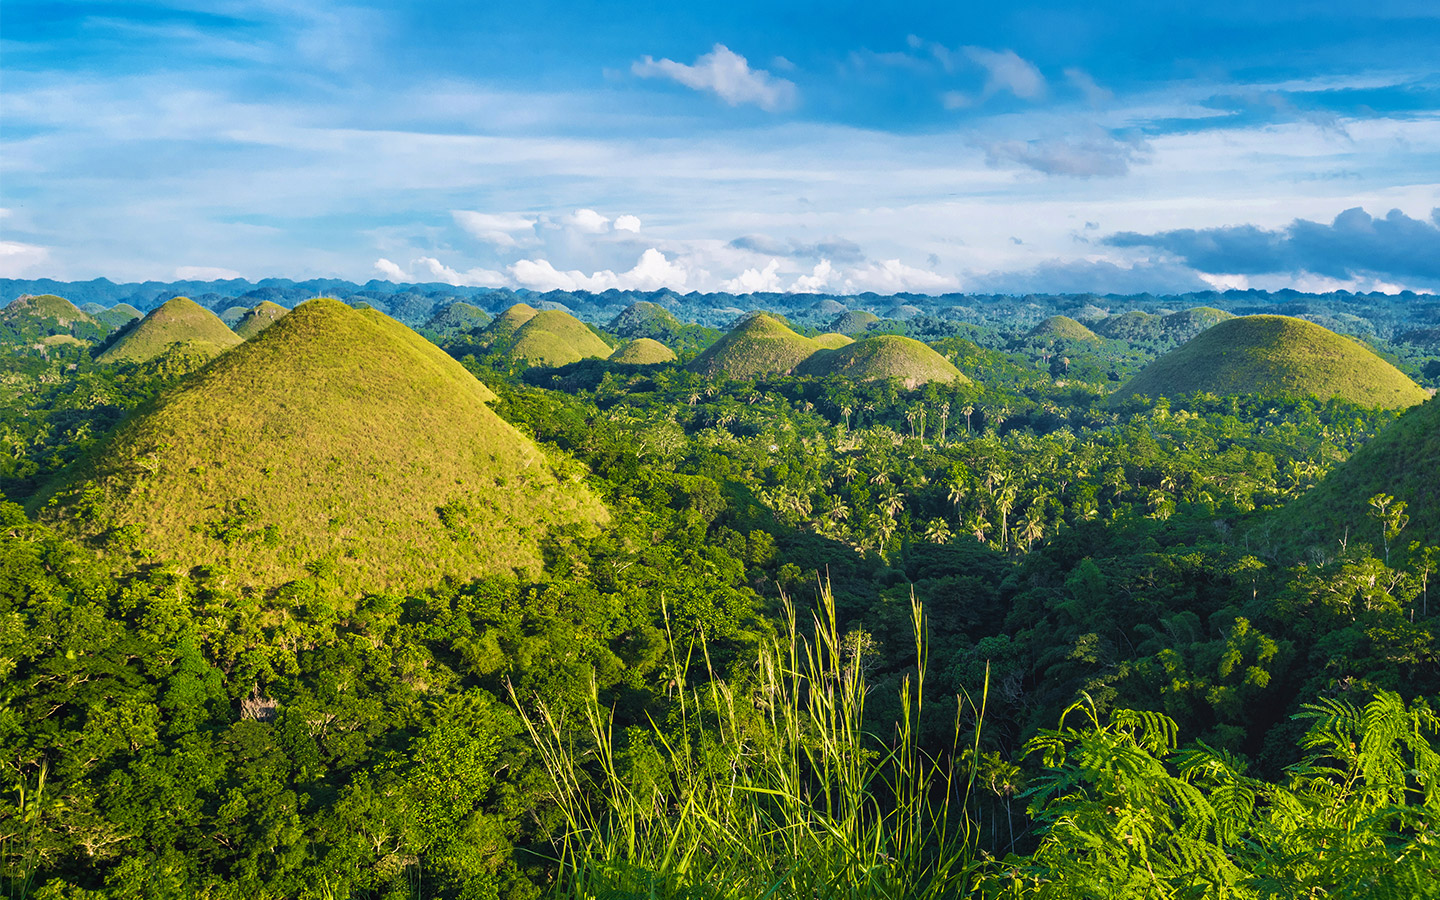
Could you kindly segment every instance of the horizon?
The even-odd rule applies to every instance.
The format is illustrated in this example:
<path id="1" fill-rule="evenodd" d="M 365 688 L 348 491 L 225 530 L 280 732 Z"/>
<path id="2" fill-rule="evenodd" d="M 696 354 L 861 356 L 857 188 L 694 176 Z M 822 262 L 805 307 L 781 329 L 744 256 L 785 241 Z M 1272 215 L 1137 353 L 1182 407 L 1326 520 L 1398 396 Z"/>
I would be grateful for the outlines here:
<path id="1" fill-rule="evenodd" d="M 1284 4 L 1258 12 L 1238 3 L 1171 11 L 1130 3 L 1038 3 L 962 13 L 914 3 L 883 11 L 858 5 L 819 20 L 796 5 L 604 9 L 562 2 L 499 10 L 443 2 L 397 8 L 360 2 L 61 4 L 7 2 L 0 178 L 0 277 L 129 283 L 275 278 L 603 293 L 606 289 L 703 293 L 1168 295 L 1227 290 L 1432 294 L 1440 287 L 1440 76 L 1433 63 L 1440 13 L 1415 2 Z"/>

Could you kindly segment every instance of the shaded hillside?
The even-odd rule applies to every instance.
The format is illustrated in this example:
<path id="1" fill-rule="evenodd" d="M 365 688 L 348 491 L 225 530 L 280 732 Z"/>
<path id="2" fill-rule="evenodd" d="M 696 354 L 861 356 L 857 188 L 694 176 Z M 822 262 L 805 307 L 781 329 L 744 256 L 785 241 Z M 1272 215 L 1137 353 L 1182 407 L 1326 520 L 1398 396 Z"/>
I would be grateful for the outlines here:
<path id="1" fill-rule="evenodd" d="M 841 314 L 833 320 L 830 327 L 835 331 L 852 336 L 864 332 L 871 326 L 880 321 L 880 317 L 870 312 L 862 310 L 853 310 Z"/>
<path id="2" fill-rule="evenodd" d="M 176 297 L 153 310 L 110 344 L 96 359 L 101 362 L 110 363 L 145 361 L 172 350 L 192 355 L 214 356 L 241 343 L 242 339 L 221 321 L 216 314 L 184 297 Z"/>
<path id="3" fill-rule="evenodd" d="M 1056 315 L 1046 319 L 1030 330 L 1025 337 L 1031 341 L 1045 341 L 1098 342 L 1101 338 L 1092 330 L 1074 319 L 1061 315 Z"/>
<path id="4" fill-rule="evenodd" d="M 539 312 L 533 307 L 524 303 L 518 303 L 505 310 L 477 334 L 480 345 L 502 350 L 508 349 L 518 330 Z"/>
<path id="5" fill-rule="evenodd" d="M 68 336 L 83 340 L 99 340 L 110 328 L 62 297 L 48 295 L 27 295 L 17 298 L 0 311 L 0 340 L 9 343 L 24 343 L 37 342 L 49 336 Z"/>
<path id="6" fill-rule="evenodd" d="M 749 316 L 697 357 L 688 367 L 692 371 L 707 375 L 722 375 L 733 378 L 750 378 L 764 375 L 789 373 L 802 361 L 821 348 L 814 340 L 801 336 L 773 315 L 761 312 Z"/>
<path id="7" fill-rule="evenodd" d="M 648 301 L 637 301 L 626 308 L 614 317 L 607 326 L 607 330 L 623 338 L 654 337 L 658 334 L 669 334 L 678 332 L 683 324 L 673 314 L 658 304 Z"/>
<path id="8" fill-rule="evenodd" d="M 659 342 L 650 338 L 639 338 L 623 345 L 608 357 L 613 362 L 631 365 L 653 365 L 674 362 L 677 358 L 674 352 Z"/>
<path id="9" fill-rule="evenodd" d="M 235 333 L 245 340 L 252 339 L 272 325 L 280 318 L 287 314 L 289 310 L 281 305 L 268 301 L 264 301 L 247 312 L 234 327 Z"/>
<path id="10" fill-rule="evenodd" d="M 457 301 L 436 312 L 425 324 L 424 329 L 441 336 L 451 336 L 486 326 L 492 321 L 492 317 L 481 308 L 462 301 Z"/>
<path id="11" fill-rule="evenodd" d="M 1203 391 L 1216 394 L 1299 394 L 1327 398 L 1337 395 L 1362 405 L 1398 408 L 1421 402 L 1428 395 L 1403 373 L 1360 344 L 1307 321 L 1289 317 L 1264 315 L 1230 319 L 1211 327 L 1181 347 L 1157 359 L 1113 395 L 1113 400 L 1135 395 L 1171 397 Z"/>
<path id="12" fill-rule="evenodd" d="M 539 542 L 554 525 L 605 520 L 605 509 L 573 475 L 557 476 L 542 451 L 485 406 L 494 395 L 460 365 L 413 331 L 375 311 L 353 310 L 335 300 L 315 300 L 301 305 L 253 340 L 226 354 L 122 424 L 112 436 L 62 477 L 49 507 L 43 494 L 34 505 L 41 516 L 65 530 L 115 549 L 133 549 L 189 564 L 224 565 L 240 583 L 270 588 L 312 573 L 330 574 L 351 591 L 427 586 L 448 575 L 463 579 L 516 567 L 539 570 Z"/>
<path id="13" fill-rule="evenodd" d="M 242 306 L 231 306 L 221 310 L 217 314 L 223 323 L 233 329 L 250 312 L 250 308 Z"/>
<path id="14" fill-rule="evenodd" d="M 836 332 L 829 332 L 816 335 L 812 339 L 823 349 L 837 349 L 854 343 L 854 338 L 844 334 Z"/>
<path id="15" fill-rule="evenodd" d="M 948 382 L 969 380 L 952 364 L 933 349 L 911 338 L 895 335 L 880 335 L 860 340 L 838 349 L 819 351 L 797 366 L 795 374 L 815 376 L 836 375 L 858 381 L 867 381 L 893 378 L 899 380 L 909 389 L 934 381 Z"/>
<path id="16" fill-rule="evenodd" d="M 528 319 L 516 330 L 509 352 L 513 358 L 525 360 L 533 365 L 556 367 L 592 357 L 607 358 L 613 349 L 586 325 L 568 313 L 557 310 L 543 310 Z"/>

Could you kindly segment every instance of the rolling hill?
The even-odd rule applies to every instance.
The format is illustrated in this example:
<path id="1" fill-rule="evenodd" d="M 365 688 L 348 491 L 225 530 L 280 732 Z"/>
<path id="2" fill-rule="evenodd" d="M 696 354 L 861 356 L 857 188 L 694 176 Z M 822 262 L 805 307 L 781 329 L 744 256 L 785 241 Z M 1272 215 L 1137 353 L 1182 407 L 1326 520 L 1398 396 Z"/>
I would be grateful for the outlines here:
<path id="1" fill-rule="evenodd" d="M 610 355 L 610 361 L 629 365 L 653 365 L 674 362 L 677 358 L 674 352 L 659 342 L 650 338 L 639 338 L 624 344 Z"/>
<path id="2" fill-rule="evenodd" d="M 1299 394 L 1328 398 L 1336 395 L 1363 405 L 1402 408 L 1421 402 L 1428 395 L 1408 377 L 1361 344 L 1309 322 L 1284 316 L 1262 315 L 1228 319 L 1212 326 L 1184 345 L 1154 361 L 1112 395 L 1112 402 L 1129 396 L 1170 397 L 1202 391 L 1218 394 Z"/>
<path id="3" fill-rule="evenodd" d="M 822 348 L 814 340 L 801 336 L 776 317 L 768 313 L 760 312 L 747 317 L 692 361 L 687 368 L 697 373 L 711 376 L 722 375 L 733 378 L 751 378 L 765 375 L 789 373 L 802 361 Z"/>
<path id="4" fill-rule="evenodd" d="M 914 339 L 896 335 L 880 335 L 860 340 L 838 349 L 818 351 L 795 368 L 795 374 L 815 376 L 837 375 L 858 381 L 867 381 L 893 378 L 899 380 L 909 389 L 934 381 L 969 381 L 951 363 L 933 349 Z"/>
<path id="5" fill-rule="evenodd" d="M 139 310 L 128 304 L 122 303 L 93 315 L 95 319 L 113 330 L 123 327 L 133 321 L 142 318 L 143 314 Z"/>
<path id="6" fill-rule="evenodd" d="M 443 336 L 448 336 L 462 333 L 486 326 L 492 321 L 492 317 L 481 308 L 462 301 L 456 301 L 437 311 L 425 324 L 424 329 Z"/>
<path id="7" fill-rule="evenodd" d="M 235 333 L 244 340 L 250 340 L 265 330 L 290 311 L 284 307 L 271 301 L 264 301 L 247 311 L 234 328 Z"/>
<path id="8" fill-rule="evenodd" d="M 97 361 L 106 363 L 139 362 L 151 359 L 173 349 L 200 356 L 214 356 L 241 343 L 242 339 L 221 321 L 216 314 L 184 297 L 176 297 L 153 310 L 118 337 L 97 356 Z"/>
<path id="9" fill-rule="evenodd" d="M 841 314 L 833 320 L 830 327 L 835 331 L 852 336 L 864 332 L 872 325 L 880 321 L 880 317 L 870 312 L 862 310 L 853 310 Z"/>
<path id="10" fill-rule="evenodd" d="M 557 310 L 543 310 L 528 319 L 516 330 L 509 352 L 513 358 L 525 360 L 533 365 L 556 367 L 593 357 L 605 358 L 610 356 L 612 348 L 586 325 L 568 313 Z"/>
<path id="11" fill-rule="evenodd" d="M 616 315 L 607 326 L 607 330 L 623 338 L 654 337 L 658 334 L 677 333 L 682 327 L 681 321 L 661 305 L 648 301 L 636 301 Z"/>
<path id="12" fill-rule="evenodd" d="M 454 360 L 407 327 L 373 310 L 354 310 L 333 299 L 304 303 L 252 340 L 232 350 L 136 413 L 66 474 L 34 503 L 38 515 L 82 539 L 119 549 L 134 549 L 186 565 L 224 566 L 238 583 L 268 589 L 315 572 L 328 573 L 351 592 L 398 589 L 519 568 L 538 571 L 539 543 L 550 527 L 607 519 L 603 505 L 572 475 L 558 476 L 544 452 L 487 408 L 494 395 Z"/>
<path id="13" fill-rule="evenodd" d="M 1097 342 L 1101 339 L 1094 331 L 1072 318 L 1060 314 L 1046 319 L 1030 330 L 1025 337 L 1031 341 L 1050 341 L 1057 340 L 1073 342 Z"/>
<path id="14" fill-rule="evenodd" d="M 48 337 L 65 336 L 88 341 L 100 340 L 110 328 L 64 298 L 51 294 L 39 295 L 21 295 L 0 311 L 0 341 L 11 344 L 27 344 L 39 342 Z"/>
<path id="15" fill-rule="evenodd" d="M 518 330 L 539 312 L 535 308 L 523 303 L 518 303 L 506 309 L 483 329 L 478 336 L 483 346 L 504 350 L 509 348 Z"/>
<path id="16" fill-rule="evenodd" d="M 848 345 L 854 343 L 854 338 L 838 332 L 828 332 L 817 335 L 812 338 L 821 349 L 838 349 Z"/>

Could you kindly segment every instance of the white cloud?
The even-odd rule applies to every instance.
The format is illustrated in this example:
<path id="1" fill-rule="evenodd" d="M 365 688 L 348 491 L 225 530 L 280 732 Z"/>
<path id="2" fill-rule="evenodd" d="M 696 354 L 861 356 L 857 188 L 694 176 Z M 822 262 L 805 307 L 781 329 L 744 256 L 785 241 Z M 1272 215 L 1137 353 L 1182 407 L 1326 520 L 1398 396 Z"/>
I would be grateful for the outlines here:
<path id="1" fill-rule="evenodd" d="M 585 208 L 577 210 L 565 217 L 564 222 L 571 227 L 586 234 L 600 234 L 610 229 L 610 220 L 592 209 Z"/>
<path id="2" fill-rule="evenodd" d="M 834 269 L 828 259 L 823 259 L 814 268 L 811 274 L 798 277 L 790 290 L 795 293 L 818 293 L 825 289 L 834 273 Z"/>
<path id="3" fill-rule="evenodd" d="M 514 247 L 519 243 L 517 236 L 533 233 L 537 220 L 520 214 L 513 213 L 491 214 L 465 210 L 452 210 L 452 217 L 458 226 L 481 241 L 505 248 Z"/>
<path id="4" fill-rule="evenodd" d="M 1113 92 L 1099 85 L 1090 74 L 1077 67 L 1072 67 L 1064 69 L 1064 75 L 1085 97 L 1087 102 L 1093 106 L 1099 106 L 1113 100 L 1114 96 Z"/>
<path id="5" fill-rule="evenodd" d="M 433 257 L 421 257 L 414 262 L 413 266 L 420 266 L 436 280 L 459 286 L 476 286 L 499 287 L 506 285 L 506 278 L 502 273 L 491 270 L 476 268 L 461 272 L 444 265 Z"/>
<path id="6" fill-rule="evenodd" d="M 735 53 L 721 44 L 716 44 L 710 52 L 698 58 L 692 66 L 666 59 L 656 60 L 649 56 L 632 64 L 632 73 L 642 78 L 660 77 L 669 79 L 696 90 L 713 92 L 731 106 L 751 103 L 771 112 L 793 106 L 797 96 L 796 84 L 786 79 L 778 78 L 761 69 L 751 69 L 745 57 Z"/>
<path id="7" fill-rule="evenodd" d="M 889 294 L 903 291 L 926 292 L 958 289 L 958 281 L 953 277 L 905 265 L 896 258 L 877 263 L 871 262 L 863 268 L 851 270 L 844 280 L 844 293 L 860 293 L 869 291 L 884 294 Z"/>
<path id="8" fill-rule="evenodd" d="M 637 217 L 633 215 L 620 215 L 614 221 L 613 226 L 616 231 L 624 231 L 634 233 L 639 233 L 641 226 L 641 220 Z"/>
<path id="9" fill-rule="evenodd" d="M 690 273 L 681 263 L 669 261 L 657 248 L 650 248 L 643 253 L 635 267 L 626 272 L 618 274 L 611 270 L 599 270 L 588 276 L 578 270 L 559 271 L 546 259 L 521 259 L 507 268 L 515 285 L 538 291 L 562 290 L 569 291 L 583 290 L 597 292 L 613 289 L 628 290 L 657 290 L 662 288 L 683 289 Z"/>
<path id="10" fill-rule="evenodd" d="M 987 77 L 983 95 L 987 98 L 1001 91 L 1007 91 L 1022 99 L 1034 100 L 1043 97 L 1046 91 L 1046 81 L 1036 66 L 1011 50 L 995 51 L 980 47 L 969 46 L 962 49 L 968 58 L 986 70 Z"/>
<path id="11" fill-rule="evenodd" d="M 180 266 L 175 269 L 173 277 L 177 280 L 189 280 L 204 281 L 238 279 L 242 277 L 241 273 L 231 269 L 219 267 L 193 266 Z"/>
<path id="12" fill-rule="evenodd" d="M 779 260 L 772 258 L 763 269 L 752 268 L 744 270 L 740 275 L 723 283 L 720 290 L 733 293 L 778 292 L 782 291 L 778 273 L 780 266 Z"/>
<path id="13" fill-rule="evenodd" d="M 37 267 L 47 262 L 49 255 L 47 248 L 36 245 L 10 241 L 0 241 L 0 277 L 24 277 Z"/>
<path id="14" fill-rule="evenodd" d="M 379 258 L 374 264 L 374 269 L 383 279 L 395 283 L 403 283 L 409 278 L 400 266 L 386 258 Z"/>

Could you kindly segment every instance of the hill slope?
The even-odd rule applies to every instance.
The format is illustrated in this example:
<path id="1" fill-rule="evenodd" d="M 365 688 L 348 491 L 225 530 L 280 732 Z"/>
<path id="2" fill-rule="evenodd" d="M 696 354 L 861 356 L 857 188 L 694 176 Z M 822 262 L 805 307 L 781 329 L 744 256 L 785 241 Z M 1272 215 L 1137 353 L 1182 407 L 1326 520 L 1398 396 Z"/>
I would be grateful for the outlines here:
<path id="1" fill-rule="evenodd" d="M 708 348 L 689 364 L 689 370 L 706 375 L 723 375 L 734 378 L 750 378 L 763 375 L 788 373 L 802 361 L 822 348 L 819 344 L 798 334 L 773 315 L 761 312 L 748 317 Z"/>
<path id="2" fill-rule="evenodd" d="M 253 340 L 226 354 L 124 422 L 107 441 L 74 467 L 53 490 L 54 506 L 37 497 L 40 516 L 83 538 L 124 542 L 186 565 L 226 565 L 240 583 L 269 588 L 305 576 L 307 569 L 328 570 L 349 590 L 400 589 L 540 564 L 538 543 L 551 526 L 608 518 L 598 500 L 578 482 L 558 479 L 541 450 L 485 406 L 494 395 L 455 361 L 406 327 L 372 310 L 353 310 L 335 300 L 315 300 L 301 305 Z"/>
<path id="3" fill-rule="evenodd" d="M 481 308 L 462 301 L 455 301 L 437 312 L 424 324 L 426 329 L 442 335 L 452 335 L 482 327 L 492 322 L 492 317 Z"/>
<path id="4" fill-rule="evenodd" d="M 251 339 L 265 330 L 290 311 L 284 307 L 271 301 L 264 301 L 247 311 L 234 327 L 234 332 L 244 340 Z"/>
<path id="5" fill-rule="evenodd" d="M 875 323 L 881 321 L 880 317 L 870 312 L 863 310 L 853 310 L 841 314 L 832 322 L 830 327 L 835 331 L 852 336 L 864 332 Z"/>
<path id="6" fill-rule="evenodd" d="M 116 329 L 122 327 L 130 322 L 143 317 L 141 311 L 128 304 L 122 303 L 93 315 L 95 319 L 112 329 Z"/>
<path id="7" fill-rule="evenodd" d="M 144 361 L 156 357 L 178 344 L 186 352 L 204 356 L 214 356 L 241 343 L 242 339 L 232 331 L 212 312 L 184 297 L 176 297 L 152 311 L 97 356 L 97 361 L 108 363 Z"/>
<path id="8" fill-rule="evenodd" d="M 517 331 L 539 312 L 535 308 L 520 302 L 508 308 L 487 325 L 479 335 L 482 345 L 499 349 L 507 349 L 513 340 Z"/>
<path id="9" fill-rule="evenodd" d="M 933 349 L 914 339 L 896 335 L 880 335 L 861 340 L 835 350 L 823 350 L 811 356 L 796 367 L 796 374 L 817 376 L 838 375 L 859 381 L 895 378 L 911 389 L 932 381 L 969 381 L 951 363 Z"/>
<path id="10" fill-rule="evenodd" d="M 623 338 L 653 337 L 657 334 L 662 334 L 678 332 L 683 325 L 673 314 L 658 304 L 648 301 L 637 301 L 615 316 L 607 326 L 607 330 Z"/>
<path id="11" fill-rule="evenodd" d="M 1056 340 L 1098 342 L 1100 337 L 1089 328 L 1072 318 L 1061 315 L 1048 317 L 1027 333 L 1026 338 L 1030 340 Z"/>
<path id="12" fill-rule="evenodd" d="M 854 343 L 854 338 L 844 334 L 836 332 L 829 332 L 816 335 L 813 339 L 821 349 L 837 349 Z"/>
<path id="13" fill-rule="evenodd" d="M 631 365 L 651 365 L 668 363 L 676 360 L 675 353 L 659 342 L 650 338 L 640 338 L 629 342 L 616 350 L 609 358 L 612 362 Z"/>
<path id="14" fill-rule="evenodd" d="M 1300 394 L 1327 398 L 1336 395 L 1364 405 L 1398 408 L 1417 404 L 1428 396 L 1418 385 L 1366 347 L 1315 324 L 1290 317 L 1266 315 L 1235 318 L 1215 324 L 1184 345 L 1154 361 L 1114 394 L 1112 400 L 1138 394 L 1151 397 L 1172 396 L 1203 391 L 1219 394 Z"/>
<path id="15" fill-rule="evenodd" d="M 57 335 L 65 335 L 88 340 L 99 340 L 111 327 L 99 321 L 64 298 L 50 294 L 40 295 L 22 295 L 0 310 L 0 339 L 7 343 L 30 342 Z"/>
<path id="16" fill-rule="evenodd" d="M 544 310 L 537 313 L 522 324 L 514 334 L 514 341 L 509 352 L 512 357 L 526 360 L 532 364 L 553 367 L 566 365 L 590 357 L 607 358 L 613 350 L 582 322 L 568 313 L 558 310 Z"/>

